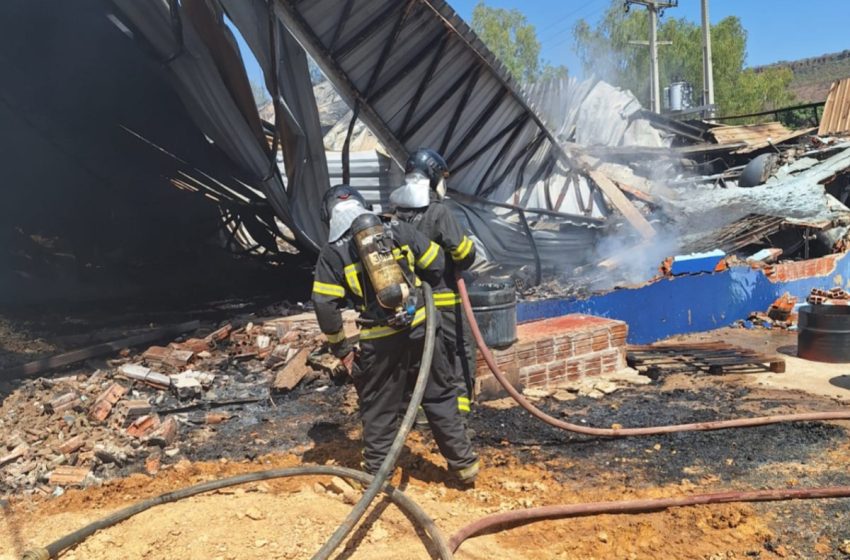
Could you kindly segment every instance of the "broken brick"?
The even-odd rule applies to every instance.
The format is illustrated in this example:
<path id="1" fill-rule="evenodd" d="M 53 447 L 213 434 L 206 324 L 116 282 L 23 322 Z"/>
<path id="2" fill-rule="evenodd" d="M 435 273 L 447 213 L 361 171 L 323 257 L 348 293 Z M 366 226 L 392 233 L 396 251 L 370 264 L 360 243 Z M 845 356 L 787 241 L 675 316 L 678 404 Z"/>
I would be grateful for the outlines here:
<path id="1" fill-rule="evenodd" d="M 173 443 L 177 437 L 178 429 L 177 423 L 174 417 L 170 416 L 164 421 L 160 425 L 146 440 L 146 444 L 162 447 L 167 447 Z"/>
<path id="2" fill-rule="evenodd" d="M 82 435 L 78 435 L 67 440 L 55 449 L 64 455 L 68 455 L 76 451 L 82 447 L 85 443 L 85 439 Z"/>
<path id="3" fill-rule="evenodd" d="M 197 338 L 191 338 L 183 342 L 177 343 L 171 343 L 170 347 L 177 350 L 190 351 L 197 354 L 208 351 L 210 347 L 209 343 L 206 340 Z"/>
<path id="4" fill-rule="evenodd" d="M 169 348 L 158 346 L 151 346 L 142 354 L 142 358 L 147 362 L 151 362 L 159 364 L 165 364 L 168 356 L 170 352 Z"/>
<path id="5" fill-rule="evenodd" d="M 90 468 L 67 466 L 59 466 L 49 475 L 48 480 L 51 485 L 65 486 L 74 485 L 82 485 L 90 472 Z"/>
<path id="6" fill-rule="evenodd" d="M 156 454 L 148 457 L 145 461 L 145 470 L 148 474 L 153 476 L 159 472 L 161 465 L 161 460 L 160 455 Z"/>
<path id="7" fill-rule="evenodd" d="M 4 456 L 0 457 L 0 467 L 6 464 L 17 460 L 25 455 L 29 449 L 28 445 L 24 443 L 21 443 L 14 448 L 11 452 Z"/>
<path id="8" fill-rule="evenodd" d="M 132 437 L 141 438 L 156 429 L 160 424 L 159 417 L 155 414 L 149 414 L 140 417 L 133 421 L 126 429 L 126 433 Z"/>
<path id="9" fill-rule="evenodd" d="M 100 394 L 90 409 L 88 415 L 90 419 L 100 422 L 104 421 L 109 415 L 114 406 L 126 393 L 127 389 L 118 383 L 113 383 L 110 387 Z"/>
<path id="10" fill-rule="evenodd" d="M 168 354 L 165 358 L 165 362 L 166 364 L 176 368 L 181 368 L 186 366 L 191 361 L 195 354 L 190 350 L 184 350 L 168 349 L 170 350 Z"/>
<path id="11" fill-rule="evenodd" d="M 150 413 L 152 409 L 151 405 L 145 400 L 126 400 L 120 402 L 116 410 L 118 418 L 118 424 L 126 428 L 139 417 Z"/>
<path id="12" fill-rule="evenodd" d="M 223 326 L 215 331 L 214 331 L 204 338 L 207 343 L 211 343 L 220 342 L 226 340 L 230 335 L 233 329 L 232 325 L 228 323 Z"/>
<path id="13" fill-rule="evenodd" d="M 76 392 L 68 392 L 52 400 L 45 404 L 45 412 L 49 414 L 54 414 L 78 407 L 81 403 L 79 396 Z"/>
<path id="14" fill-rule="evenodd" d="M 287 363 L 285 367 L 278 371 L 272 384 L 272 389 L 276 391 L 290 391 L 301 382 L 302 379 L 313 370 L 308 362 L 309 350 L 305 348 L 298 351 L 298 353 Z M 339 363 L 338 359 L 334 359 Z"/>

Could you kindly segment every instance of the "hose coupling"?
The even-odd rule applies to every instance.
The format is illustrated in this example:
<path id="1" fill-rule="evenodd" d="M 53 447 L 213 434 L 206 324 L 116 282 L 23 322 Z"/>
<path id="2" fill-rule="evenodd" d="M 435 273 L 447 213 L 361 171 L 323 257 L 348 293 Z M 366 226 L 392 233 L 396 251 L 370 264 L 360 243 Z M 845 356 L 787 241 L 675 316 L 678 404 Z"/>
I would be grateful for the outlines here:
<path id="1" fill-rule="evenodd" d="M 40 548 L 38 549 L 33 549 L 25 551 L 20 560 L 50 560 L 51 556 L 48 550 L 44 548 Z"/>

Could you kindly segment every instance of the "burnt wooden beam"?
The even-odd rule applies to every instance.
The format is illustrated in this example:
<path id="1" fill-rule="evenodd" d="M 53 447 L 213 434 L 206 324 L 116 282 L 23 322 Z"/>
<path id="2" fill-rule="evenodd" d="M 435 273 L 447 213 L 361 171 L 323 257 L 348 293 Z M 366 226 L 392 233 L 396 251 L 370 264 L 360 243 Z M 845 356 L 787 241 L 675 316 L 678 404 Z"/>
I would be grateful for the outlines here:
<path id="1" fill-rule="evenodd" d="M 181 324 L 161 327 L 154 329 L 149 332 L 68 352 L 9 368 L 0 371 L 0 380 L 10 380 L 22 377 L 37 375 L 41 373 L 96 357 L 113 353 L 129 347 L 150 343 L 168 337 L 175 336 L 198 329 L 200 325 L 200 321 L 191 321 Z"/>

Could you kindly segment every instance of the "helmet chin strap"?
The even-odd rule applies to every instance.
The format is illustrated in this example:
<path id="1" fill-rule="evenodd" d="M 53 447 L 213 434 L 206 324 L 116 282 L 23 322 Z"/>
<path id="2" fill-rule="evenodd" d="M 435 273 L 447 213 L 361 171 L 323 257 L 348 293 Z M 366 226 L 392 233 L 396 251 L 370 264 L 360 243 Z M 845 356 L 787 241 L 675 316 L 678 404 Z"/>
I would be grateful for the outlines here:
<path id="1" fill-rule="evenodd" d="M 436 194 L 437 193 L 439 200 L 443 200 L 445 197 L 447 191 L 447 187 L 444 178 L 440 178 L 440 179 L 435 189 Z"/>

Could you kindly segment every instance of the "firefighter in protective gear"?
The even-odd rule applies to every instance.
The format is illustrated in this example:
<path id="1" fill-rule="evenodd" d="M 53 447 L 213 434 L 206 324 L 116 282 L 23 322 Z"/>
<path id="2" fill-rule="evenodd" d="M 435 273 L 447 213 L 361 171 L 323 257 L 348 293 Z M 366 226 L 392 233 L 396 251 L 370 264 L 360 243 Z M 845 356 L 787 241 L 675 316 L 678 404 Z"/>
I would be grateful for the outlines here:
<path id="1" fill-rule="evenodd" d="M 475 246 L 446 205 L 442 203 L 446 193 L 445 179 L 449 176 L 449 169 L 444 159 L 435 150 L 419 149 L 408 158 L 405 168 L 405 184 L 390 193 L 390 203 L 394 206 L 396 217 L 410 224 L 440 246 L 448 257 L 442 282 L 435 290 L 435 304 L 440 311 L 446 350 L 460 394 L 458 398 L 458 409 L 465 414 L 469 413 L 474 387 L 475 361 L 475 348 L 470 328 L 464 315 L 457 290 L 455 274 L 466 270 L 473 264 L 476 255 Z"/>
<path id="2" fill-rule="evenodd" d="M 420 281 L 438 284 L 443 274 L 444 258 L 439 247 L 409 225 L 395 220 L 384 220 L 373 214 L 357 191 L 346 185 L 338 185 L 329 190 L 323 199 L 322 216 L 330 228 L 328 243 L 322 249 L 316 265 L 312 297 L 320 328 L 329 340 L 332 352 L 346 363 L 351 363 L 355 350 L 344 334 L 341 310 L 345 307 L 354 307 L 359 311 L 360 347 L 350 371 L 358 394 L 364 441 L 363 468 L 374 475 L 390 448 L 399 427 L 399 408 L 406 405 L 416 378 L 423 349 L 426 317 Z M 422 405 L 439 449 L 461 482 L 472 483 L 480 466 L 456 406 L 456 390 L 443 346 L 437 343 Z M 371 279 L 376 263 L 383 266 L 388 258 L 396 262 L 410 283 L 403 291 L 406 298 L 399 309 L 388 309 L 377 296 L 385 286 L 374 287 L 376 282 L 383 282 L 387 278 Z M 384 246 L 383 254 L 362 254 L 365 249 Z M 369 235 L 369 244 L 364 243 L 361 234 L 365 230 Z M 367 223 L 368 229 L 358 229 L 360 223 Z M 407 316 L 407 320 L 399 320 L 399 314 Z"/>

